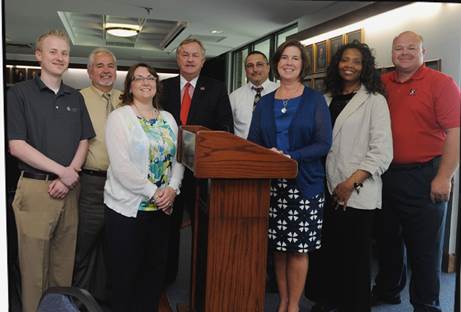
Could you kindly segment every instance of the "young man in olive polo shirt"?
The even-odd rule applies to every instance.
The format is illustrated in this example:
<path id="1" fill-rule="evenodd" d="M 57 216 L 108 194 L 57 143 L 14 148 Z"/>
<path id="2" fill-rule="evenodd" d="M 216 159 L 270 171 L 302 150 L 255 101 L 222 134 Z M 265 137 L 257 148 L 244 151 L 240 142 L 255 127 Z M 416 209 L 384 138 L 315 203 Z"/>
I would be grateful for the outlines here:
<path id="1" fill-rule="evenodd" d="M 92 85 L 80 91 L 84 98 L 96 135 L 89 143 L 89 151 L 83 167 L 80 181 L 81 189 L 79 203 L 79 219 L 76 255 L 73 282 L 74 286 L 88 290 L 97 299 L 104 302 L 107 297 L 106 290 L 106 274 L 103 255 L 104 205 L 104 188 L 109 161 L 105 144 L 105 128 L 108 114 L 120 104 L 120 96 L 122 92 L 113 88 L 116 78 L 116 71 L 117 67 L 115 55 L 110 51 L 104 48 L 97 48 L 90 53 L 87 66 L 88 74 Z"/>
<path id="2" fill-rule="evenodd" d="M 35 56 L 41 67 L 41 76 L 17 84 L 8 91 L 7 102 L 7 121 L 9 148 L 12 155 L 18 158 L 21 172 L 13 205 L 18 231 L 19 255 L 22 285 L 23 312 L 35 312 L 42 294 L 50 286 L 71 286 L 74 260 L 78 217 L 79 172 L 85 159 L 88 148 L 88 140 L 95 135 L 82 96 L 74 89 L 62 83 L 62 75 L 68 69 L 70 44 L 67 35 L 61 31 L 51 31 L 37 38 Z"/>

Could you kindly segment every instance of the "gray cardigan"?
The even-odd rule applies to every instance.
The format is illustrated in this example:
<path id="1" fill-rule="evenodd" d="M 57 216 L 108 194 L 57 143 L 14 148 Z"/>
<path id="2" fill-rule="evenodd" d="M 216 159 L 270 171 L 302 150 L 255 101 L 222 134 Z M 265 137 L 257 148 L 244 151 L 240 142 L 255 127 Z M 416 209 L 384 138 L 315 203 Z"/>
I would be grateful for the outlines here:
<path id="1" fill-rule="evenodd" d="M 333 130 L 333 143 L 326 159 L 326 172 L 328 189 L 331 194 L 337 185 L 342 182 L 359 169 L 369 172 L 371 176 L 364 182 L 359 194 L 354 191 L 348 201 L 348 206 L 359 209 L 372 209 L 381 208 L 382 200 L 381 194 L 382 190 L 382 183 L 381 176 L 387 169 L 393 157 L 392 138 L 390 116 L 386 99 L 380 94 L 372 94 L 367 92 L 363 84 L 356 94 L 345 107 L 336 120 Z M 332 99 L 330 95 L 324 95 L 329 106 Z"/>

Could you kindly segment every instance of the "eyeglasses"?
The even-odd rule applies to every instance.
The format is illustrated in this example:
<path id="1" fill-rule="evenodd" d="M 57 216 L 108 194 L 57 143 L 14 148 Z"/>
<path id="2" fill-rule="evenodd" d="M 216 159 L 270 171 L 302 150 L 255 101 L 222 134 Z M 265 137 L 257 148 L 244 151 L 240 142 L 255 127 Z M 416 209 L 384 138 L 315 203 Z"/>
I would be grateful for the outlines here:
<path id="1" fill-rule="evenodd" d="M 261 69 L 266 65 L 268 64 L 266 63 L 259 62 L 259 63 L 254 64 L 250 63 L 246 64 L 245 67 L 246 69 L 250 69 L 254 68 Z"/>
<path id="2" fill-rule="evenodd" d="M 156 81 L 157 79 L 157 78 L 153 76 L 145 77 L 141 76 L 137 76 L 132 79 L 132 81 L 138 82 L 142 82 L 146 81 L 146 80 L 150 82 L 152 81 Z"/>

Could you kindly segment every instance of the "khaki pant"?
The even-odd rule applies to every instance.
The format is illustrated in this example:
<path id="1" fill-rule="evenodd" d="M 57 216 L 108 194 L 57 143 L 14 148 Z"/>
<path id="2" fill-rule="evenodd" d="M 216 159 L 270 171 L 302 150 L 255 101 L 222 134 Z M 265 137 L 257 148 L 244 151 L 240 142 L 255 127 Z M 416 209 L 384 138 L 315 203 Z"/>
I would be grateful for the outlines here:
<path id="1" fill-rule="evenodd" d="M 78 219 L 78 202 L 79 186 L 71 190 L 63 200 L 52 199 L 48 194 L 48 187 L 51 182 L 20 177 L 18 183 L 13 205 L 17 226 L 20 269 L 21 271 L 23 312 L 36 312 L 41 295 L 48 287 L 59 286 L 70 286 L 72 281 Z"/>

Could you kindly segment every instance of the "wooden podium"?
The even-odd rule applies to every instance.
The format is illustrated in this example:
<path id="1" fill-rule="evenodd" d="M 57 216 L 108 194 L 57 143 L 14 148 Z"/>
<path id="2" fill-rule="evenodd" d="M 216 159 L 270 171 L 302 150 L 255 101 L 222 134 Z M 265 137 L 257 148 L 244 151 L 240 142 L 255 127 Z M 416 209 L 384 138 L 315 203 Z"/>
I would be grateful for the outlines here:
<path id="1" fill-rule="evenodd" d="M 268 214 L 270 199 L 270 178 L 295 178 L 297 173 L 297 163 L 285 156 L 223 131 L 212 131 L 200 126 L 185 126 L 179 131 L 178 160 L 194 172 L 194 176 L 199 179 L 209 179 L 206 200 L 196 207 L 192 251 L 191 291 L 190 296 L 190 311 L 203 312 L 216 312 L 237 311 L 241 312 L 264 311 L 264 303 L 266 268 Z"/>

